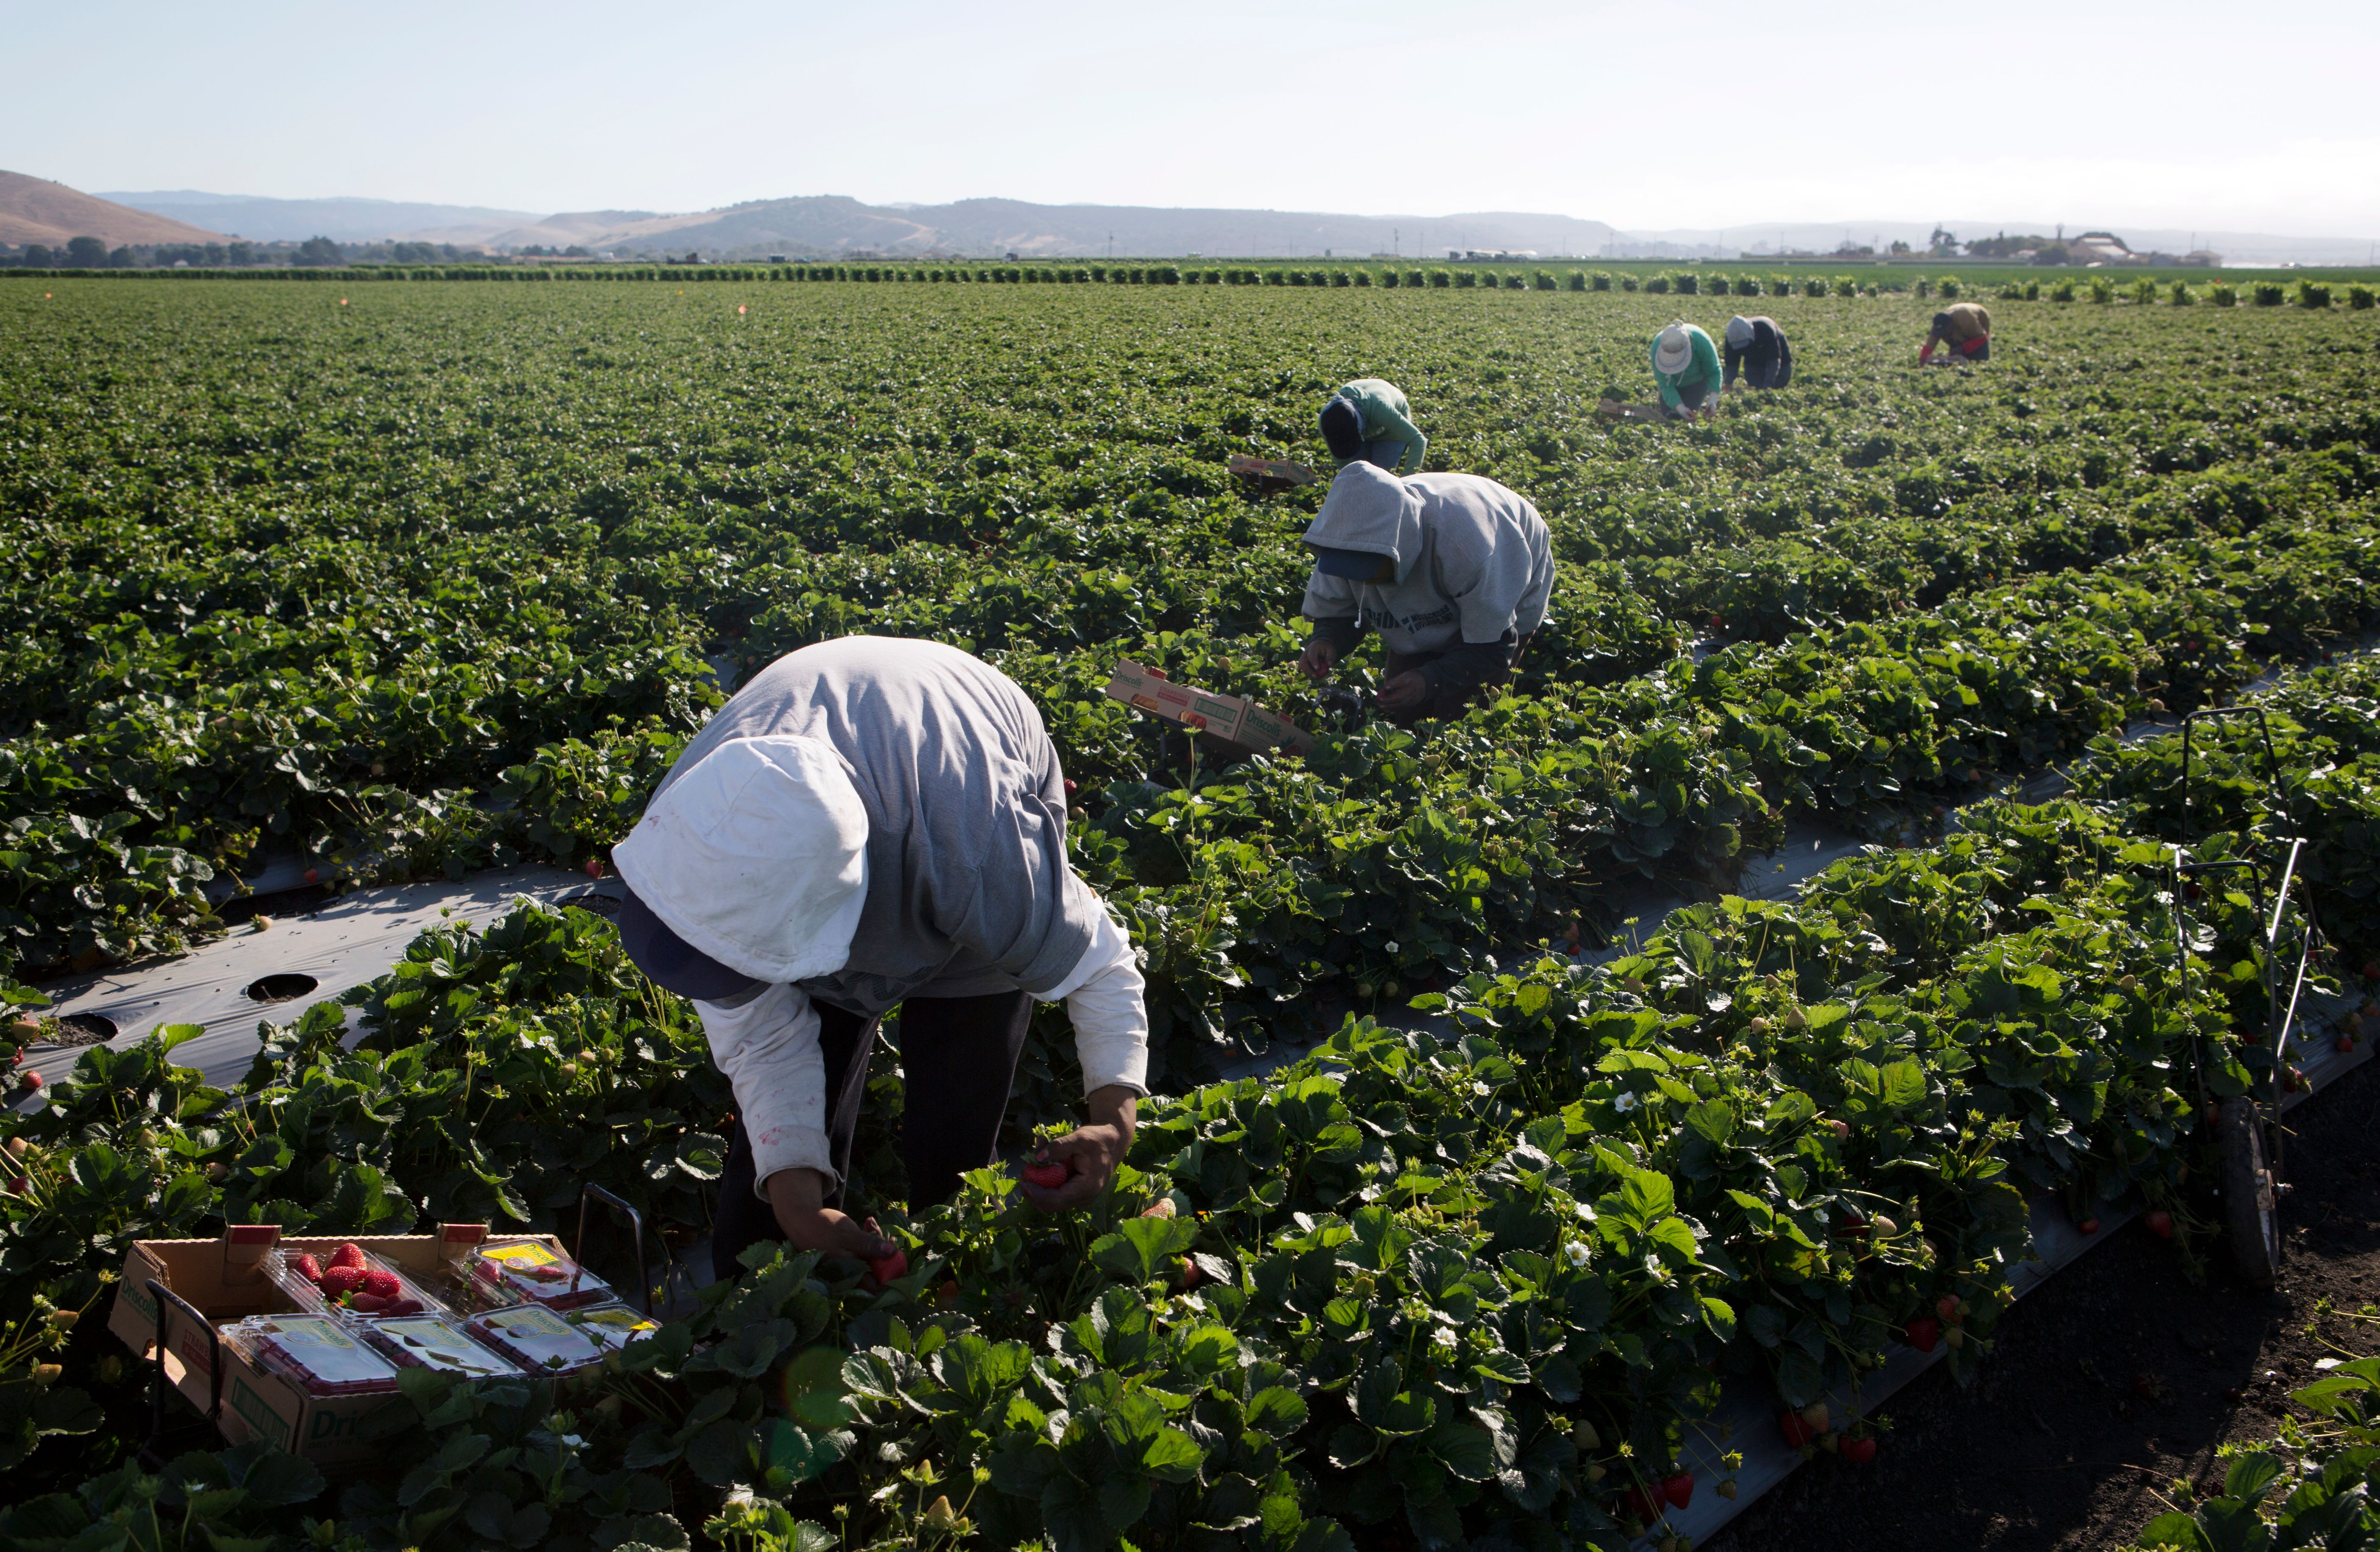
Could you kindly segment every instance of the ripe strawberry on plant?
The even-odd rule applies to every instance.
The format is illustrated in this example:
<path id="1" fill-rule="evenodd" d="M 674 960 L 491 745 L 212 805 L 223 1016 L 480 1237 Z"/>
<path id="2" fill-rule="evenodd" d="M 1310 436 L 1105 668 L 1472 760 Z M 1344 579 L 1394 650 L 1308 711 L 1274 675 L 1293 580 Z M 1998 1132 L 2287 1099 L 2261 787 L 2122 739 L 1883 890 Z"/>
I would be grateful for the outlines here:
<path id="1" fill-rule="evenodd" d="M 897 1247 L 888 1255 L 872 1259 L 868 1263 L 870 1274 L 880 1286 L 888 1286 L 894 1280 L 907 1274 L 909 1266 L 905 1251 Z"/>
<path id="2" fill-rule="evenodd" d="M 1671 1506 L 1682 1510 L 1690 1505 L 1695 1480 L 1690 1473 L 1680 1473 L 1663 1478 L 1659 1485 L 1663 1496 Z"/>
<path id="3" fill-rule="evenodd" d="M 1941 1332 L 1941 1324 L 1933 1316 L 1921 1316 L 1909 1321 L 1904 1328 L 1904 1336 L 1909 1345 L 1921 1352 L 1931 1353 L 1937 1347 Z"/>
<path id="4" fill-rule="evenodd" d="M 2161 1238 L 2171 1239 L 2174 1233 L 2174 1225 L 2170 1212 L 2164 1209 L 2155 1209 L 2145 1214 L 2143 1219 L 2144 1226 L 2154 1234 Z"/>
<path id="5" fill-rule="evenodd" d="M 1874 1437 L 1844 1437 L 1839 1445 L 1839 1453 L 1846 1462 L 1856 1465 L 1864 1465 L 1873 1461 L 1877 1451 L 1878 1442 Z"/>
<path id="6" fill-rule="evenodd" d="M 1797 1412 L 1789 1409 L 1779 1415 L 1779 1425 L 1780 1433 L 1790 1447 L 1799 1449 L 1808 1447 L 1820 1432 Z"/>

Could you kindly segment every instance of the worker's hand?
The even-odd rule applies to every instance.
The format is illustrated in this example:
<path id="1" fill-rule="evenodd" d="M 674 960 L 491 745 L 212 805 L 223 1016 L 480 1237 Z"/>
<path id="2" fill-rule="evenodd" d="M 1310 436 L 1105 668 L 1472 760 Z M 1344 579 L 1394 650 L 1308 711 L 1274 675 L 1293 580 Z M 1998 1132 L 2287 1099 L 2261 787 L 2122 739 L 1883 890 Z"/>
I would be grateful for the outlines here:
<path id="1" fill-rule="evenodd" d="M 1338 659 L 1338 650 L 1330 641 L 1318 636 L 1310 638 L 1299 660 L 1299 666 L 1308 678 L 1318 682 L 1328 677 L 1334 671 Z"/>
<path id="2" fill-rule="evenodd" d="M 1034 1162 L 1066 1162 L 1073 1174 L 1062 1187 L 1044 1188 L 1026 1182 L 1020 1186 L 1028 1203 L 1042 1212 L 1055 1213 L 1073 1209 L 1090 1203 L 1105 1189 L 1115 1170 L 1129 1151 L 1136 1123 L 1136 1094 L 1128 1087 L 1111 1085 L 1096 1090 L 1085 1099 L 1089 1122 L 1072 1132 L 1037 1146 Z"/>
<path id="3" fill-rule="evenodd" d="M 1408 671 L 1388 679 L 1377 696 L 1377 702 L 1381 711 L 1395 714 L 1419 709 L 1428 697 L 1430 687 L 1428 682 L 1419 671 Z"/>
<path id="4" fill-rule="evenodd" d="M 765 1187 L 773 1213 L 789 1243 L 796 1250 L 816 1250 L 868 1262 L 891 1255 L 898 1246 L 881 1235 L 873 1218 L 863 1223 L 836 1209 L 821 1206 L 826 1178 L 814 1169 L 787 1169 L 769 1176 Z"/>

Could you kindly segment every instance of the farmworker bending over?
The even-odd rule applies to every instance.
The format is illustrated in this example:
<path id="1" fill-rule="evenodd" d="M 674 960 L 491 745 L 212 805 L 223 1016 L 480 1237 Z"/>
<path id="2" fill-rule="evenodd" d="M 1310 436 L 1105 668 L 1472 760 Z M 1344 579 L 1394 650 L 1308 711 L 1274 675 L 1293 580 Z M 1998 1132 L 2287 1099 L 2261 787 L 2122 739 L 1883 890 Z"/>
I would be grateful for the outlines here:
<path id="1" fill-rule="evenodd" d="M 1718 353 L 1709 335 L 1696 325 L 1675 321 L 1657 334 L 1651 347 L 1652 361 L 1662 403 L 1673 418 L 1688 418 L 1697 410 L 1715 416 L 1722 374 Z"/>
<path id="2" fill-rule="evenodd" d="M 1988 360 L 1990 321 L 1988 311 L 1979 304 L 1962 301 L 1933 315 L 1931 331 L 1919 358 L 1921 365 L 1928 363 L 1937 346 L 1948 346 L 1944 362 L 1960 359 L 1980 364 Z"/>
<path id="3" fill-rule="evenodd" d="M 1379 709 L 1397 722 L 1456 716 L 1479 690 L 1506 680 L 1522 647 L 1544 618 L 1555 577 L 1548 527 L 1530 502 L 1491 479 L 1460 473 L 1431 473 L 1401 478 L 1369 463 L 1357 462 L 1341 470 L 1304 539 L 1316 556 L 1302 611 L 1315 626 L 1299 665 L 1311 679 L 1324 680 L 1371 627 L 1378 629 L 1388 651 Z"/>
<path id="4" fill-rule="evenodd" d="M 895 1247 L 840 1208 L 880 1019 L 898 1003 L 905 1097 L 902 1142 L 915 1206 L 948 1198 L 963 1172 L 989 1163 L 1035 1001 L 1066 1000 L 1084 1075 L 1089 1122 L 1041 1149 L 1072 1170 L 1063 1185 L 1023 1189 L 1045 1211 L 1079 1206 L 1099 1192 L 1129 1146 L 1147 1068 L 1145 989 L 1129 940 L 1067 862 L 1065 782 L 1038 710 L 1015 683 L 968 653 L 929 641 L 848 637 L 783 656 L 740 690 L 686 748 L 613 858 L 629 891 L 619 916 L 624 948 L 654 982 L 694 1000 L 714 1061 L 731 1082 L 738 1109 L 712 1243 L 717 1275 L 737 1275 L 739 1252 L 763 1237 L 874 1261 Z"/>
<path id="5" fill-rule="evenodd" d="M 1781 389 L 1789 384 L 1793 366 L 1789 344 L 1781 330 L 1771 318 L 1736 316 L 1725 326 L 1724 386 L 1733 386 L 1740 368 L 1749 387 L 1761 390 Z"/>
<path id="6" fill-rule="evenodd" d="M 1342 467 L 1361 460 L 1395 471 L 1410 461 L 1412 473 L 1423 469 L 1427 440 L 1412 423 L 1407 397 L 1394 385 L 1379 379 L 1362 379 L 1342 385 L 1322 409 L 1319 424 L 1330 452 Z"/>

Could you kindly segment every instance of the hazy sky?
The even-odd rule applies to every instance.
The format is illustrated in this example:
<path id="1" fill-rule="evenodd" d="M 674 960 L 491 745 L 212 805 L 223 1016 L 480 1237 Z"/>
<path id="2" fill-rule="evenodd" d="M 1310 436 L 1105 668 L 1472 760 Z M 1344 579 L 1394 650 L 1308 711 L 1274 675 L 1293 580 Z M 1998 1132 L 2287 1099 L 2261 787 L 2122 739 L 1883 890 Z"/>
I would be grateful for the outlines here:
<path id="1" fill-rule="evenodd" d="M 2380 26 L 2370 0 L 2294 0 L 2280 6 L 2009 1 L 1984 6 L 1767 0 L 1579 5 L 1386 0 L 1269 8 L 1204 0 L 1018 6 L 872 0 L 831 4 L 346 4 L 248 0 L 237 6 L 0 0 L 13 68 L 0 108 L 0 166 L 91 189 L 192 189 L 285 197 L 362 195 L 528 210 L 691 209 L 800 193 L 929 202 L 965 197 L 1426 213 L 1502 209 L 1561 212 L 1639 229 L 1935 217 L 2242 229 L 2349 237 L 2380 234 L 2380 135 L 2369 109 L 2380 74 Z"/>

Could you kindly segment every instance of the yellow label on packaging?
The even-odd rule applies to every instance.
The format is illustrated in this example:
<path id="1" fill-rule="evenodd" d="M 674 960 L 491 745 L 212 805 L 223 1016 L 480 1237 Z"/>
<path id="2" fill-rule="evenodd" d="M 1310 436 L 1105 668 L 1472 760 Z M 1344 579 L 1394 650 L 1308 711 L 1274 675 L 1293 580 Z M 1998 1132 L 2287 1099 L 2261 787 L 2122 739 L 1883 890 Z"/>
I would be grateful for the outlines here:
<path id="1" fill-rule="evenodd" d="M 545 1245 L 533 1242 L 520 1243 L 483 1249 L 479 1253 L 483 1258 L 518 1268 L 559 1264 L 561 1257 Z"/>

